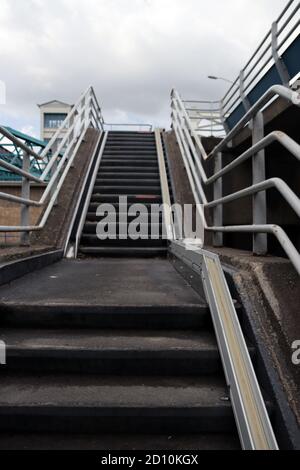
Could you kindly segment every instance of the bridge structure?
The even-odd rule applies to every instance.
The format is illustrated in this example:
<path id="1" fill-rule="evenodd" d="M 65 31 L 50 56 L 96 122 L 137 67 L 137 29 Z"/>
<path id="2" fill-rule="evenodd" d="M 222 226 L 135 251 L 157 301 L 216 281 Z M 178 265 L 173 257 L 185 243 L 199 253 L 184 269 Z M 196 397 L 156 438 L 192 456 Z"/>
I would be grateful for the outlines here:
<path id="1" fill-rule="evenodd" d="M 258 450 L 300 449 L 300 374 L 293 348 L 299 338 L 300 264 L 299 133 L 300 86 L 299 1 L 290 1 L 221 102 L 184 99 L 176 89 L 171 92 L 172 130 L 166 131 L 147 124 L 106 124 L 94 89 L 90 86 L 79 98 L 62 125 L 46 145 L 2 126 L 0 130 L 7 147 L 1 146 L 0 167 L 21 179 L 21 193 L 0 192 L 0 200 L 20 208 L 17 223 L 0 225 L 0 232 L 20 235 L 18 245 L 1 248 L 0 283 L 0 341 L 6 348 L 0 379 L 0 449 L 83 449 L 116 450 L 235 449 Z M 39 199 L 31 195 L 35 183 L 42 187 Z M 32 223 L 31 210 L 39 208 L 39 217 Z M 186 223 L 185 213 L 190 213 L 191 225 Z"/>
<path id="2" fill-rule="evenodd" d="M 23 149 L 19 147 L 19 141 L 26 145 L 26 146 L 37 154 L 40 154 L 45 148 L 47 144 L 43 141 L 24 133 L 8 127 L 3 127 L 4 133 L 0 134 L 0 158 L 8 163 L 21 169 L 23 165 Z M 29 172 L 38 177 L 42 175 L 45 166 L 49 161 L 51 157 L 51 152 L 42 159 L 31 158 Z M 0 181 L 22 181 L 22 177 L 4 168 L 1 168 L 0 175 Z M 17 138 L 15 142 L 10 139 L 11 135 Z"/>

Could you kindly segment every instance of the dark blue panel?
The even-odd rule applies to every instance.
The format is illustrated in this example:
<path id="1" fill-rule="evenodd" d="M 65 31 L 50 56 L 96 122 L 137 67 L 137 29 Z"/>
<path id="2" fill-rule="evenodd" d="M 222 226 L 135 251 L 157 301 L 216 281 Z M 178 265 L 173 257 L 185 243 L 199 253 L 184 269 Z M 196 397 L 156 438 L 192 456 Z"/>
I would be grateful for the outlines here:
<path id="1" fill-rule="evenodd" d="M 251 91 L 247 97 L 251 105 L 255 104 L 271 86 L 282 83 L 275 65 L 262 77 L 262 78 L 258 84 Z M 298 36 L 284 53 L 283 56 L 284 63 L 285 63 L 290 75 L 292 78 L 299 73 L 300 69 L 300 36 Z M 245 109 L 241 103 L 230 115 L 226 122 L 231 130 L 240 120 L 245 114 Z"/>
<path id="2" fill-rule="evenodd" d="M 249 94 L 248 99 L 251 105 L 254 105 L 269 89 L 271 87 L 276 84 L 280 84 L 281 80 L 275 65 L 262 77 L 262 78 Z"/>
<path id="3" fill-rule="evenodd" d="M 283 55 L 283 60 L 287 67 L 291 77 L 295 76 L 299 73 L 300 69 L 300 37 L 299 35 L 285 52 Z"/>
<path id="4" fill-rule="evenodd" d="M 226 121 L 226 122 L 229 127 L 229 129 L 232 129 L 240 120 L 244 115 L 245 114 L 245 110 L 242 104 L 240 104 L 231 114 L 227 120 Z"/>

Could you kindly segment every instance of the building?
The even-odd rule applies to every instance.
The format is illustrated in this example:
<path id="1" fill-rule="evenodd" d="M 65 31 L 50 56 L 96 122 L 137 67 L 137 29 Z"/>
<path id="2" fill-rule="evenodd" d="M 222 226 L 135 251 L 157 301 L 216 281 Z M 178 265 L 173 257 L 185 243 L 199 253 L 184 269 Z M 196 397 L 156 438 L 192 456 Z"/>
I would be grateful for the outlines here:
<path id="1" fill-rule="evenodd" d="M 41 140 L 46 141 L 46 142 L 50 140 L 57 130 L 62 124 L 73 106 L 69 104 L 56 100 L 51 101 L 43 104 L 38 105 L 40 109 L 41 123 Z M 67 127 L 66 130 L 67 133 Z"/>

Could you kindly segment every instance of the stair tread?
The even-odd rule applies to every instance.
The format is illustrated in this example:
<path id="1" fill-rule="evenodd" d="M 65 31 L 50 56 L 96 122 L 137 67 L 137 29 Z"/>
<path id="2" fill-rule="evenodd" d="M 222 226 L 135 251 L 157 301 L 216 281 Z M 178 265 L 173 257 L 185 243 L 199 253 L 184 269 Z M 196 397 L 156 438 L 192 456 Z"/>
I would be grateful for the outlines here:
<path id="1" fill-rule="evenodd" d="M 162 309 L 164 305 L 184 308 L 193 305 L 201 311 L 201 306 L 206 303 L 180 276 L 167 259 L 144 259 L 137 260 L 129 257 L 121 260 L 113 259 L 100 263 L 96 260 L 64 260 L 56 264 L 46 267 L 41 271 L 36 271 L 24 277 L 13 282 L 10 287 L 4 286 L 0 288 L 1 315 L 3 316 L 6 307 L 9 311 L 9 315 L 13 314 L 14 308 L 22 309 L 27 305 L 37 309 L 42 306 L 48 305 L 54 308 L 63 305 L 68 305 L 72 308 L 79 306 L 84 306 L 87 312 L 91 305 L 101 306 L 118 305 L 121 309 L 126 306 L 133 306 L 138 305 L 144 308 L 157 305 Z M 144 247 L 142 251 L 148 251 Z"/>
<path id="2" fill-rule="evenodd" d="M 237 450 L 241 448 L 236 433 L 213 434 L 207 433 L 203 434 L 179 435 L 165 435 L 117 434 L 90 434 L 86 435 L 82 434 L 71 436 L 67 434 L 51 434 L 41 433 L 35 434 L 7 433 L 5 434 L 0 434 L 0 450 L 89 450 L 103 450 L 108 451 L 115 450 L 120 451 L 130 450 L 134 451 L 139 450 L 161 450 L 165 451 L 172 450 Z"/>
<path id="3" fill-rule="evenodd" d="M 140 178 L 142 177 L 136 178 L 127 178 L 121 179 L 117 177 L 113 178 L 105 178 L 101 177 L 96 179 L 96 184 L 106 183 L 104 184 L 109 185 L 117 182 L 128 183 L 132 183 L 140 185 L 142 185 L 146 183 L 150 183 L 154 185 L 155 186 L 159 186 L 160 188 L 160 181 L 159 177 L 155 178 Z"/>
<path id="4" fill-rule="evenodd" d="M 126 257 L 131 256 L 140 256 L 144 257 L 151 256 L 159 256 L 163 254 L 167 254 L 167 247 L 117 247 L 119 246 L 113 247 L 89 247 L 81 245 L 80 248 L 80 252 L 84 254 L 90 255 L 109 256 L 122 256 Z"/>
<path id="5" fill-rule="evenodd" d="M 151 409 L 153 414 L 164 408 L 193 410 L 204 409 L 208 412 L 217 408 L 228 413 L 232 412 L 231 403 L 228 399 L 228 390 L 223 379 L 214 377 L 197 378 L 193 377 L 173 377 L 169 378 L 161 377 L 108 377 L 88 376 L 80 374 L 71 374 L 67 375 L 49 374 L 36 375 L 28 374 L 2 374 L 0 392 L 0 416 L 3 410 L 11 408 L 19 409 L 22 414 L 22 407 L 33 408 L 44 408 L 53 409 L 53 407 L 70 408 L 74 414 L 78 408 L 91 408 L 101 410 L 105 413 L 110 408 L 122 410 L 131 409 Z"/>
<path id="6" fill-rule="evenodd" d="M 53 329 L 46 330 L 36 329 L 9 329 L 1 328 L 0 339 L 6 342 L 8 356 L 9 358 L 12 351 L 36 351 L 42 353 L 46 351 L 53 350 L 67 351 L 76 350 L 82 353 L 92 351 L 97 351 L 101 353 L 106 353 L 119 351 L 123 354 L 134 351 L 135 353 L 148 351 L 154 353 L 163 353 L 164 355 L 184 352 L 189 353 L 209 352 L 215 355 L 219 355 L 216 341 L 213 333 L 206 331 L 192 332 L 194 331 L 177 331 L 125 330 L 104 331 L 86 330 L 82 331 L 74 329 L 61 330 Z"/>

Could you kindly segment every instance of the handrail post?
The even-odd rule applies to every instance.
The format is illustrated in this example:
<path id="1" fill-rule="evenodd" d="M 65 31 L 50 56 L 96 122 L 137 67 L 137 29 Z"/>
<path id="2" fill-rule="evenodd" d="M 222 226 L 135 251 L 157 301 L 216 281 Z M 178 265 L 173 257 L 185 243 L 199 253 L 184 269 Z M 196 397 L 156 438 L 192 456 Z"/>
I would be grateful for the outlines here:
<path id="1" fill-rule="evenodd" d="M 253 225 L 265 225 L 267 222 L 267 209 L 266 192 L 263 191 L 253 195 Z M 253 182 L 251 183 L 254 185 L 266 180 L 265 155 L 265 150 L 263 149 L 253 156 L 252 163 Z M 260 111 L 254 116 L 253 121 L 252 137 L 254 145 L 264 138 L 264 120 L 263 113 Z M 267 234 L 261 233 L 253 233 L 253 252 L 257 255 L 265 255 L 268 250 L 268 245 Z"/>
<path id="2" fill-rule="evenodd" d="M 84 106 L 85 106 L 85 128 L 87 129 L 89 127 L 91 118 L 91 109 L 92 97 L 92 93 L 90 89 L 89 92 L 86 94 Z"/>
<path id="3" fill-rule="evenodd" d="M 286 66 L 281 56 L 279 55 L 278 50 L 278 25 L 275 21 L 272 25 L 272 54 L 275 64 L 277 71 L 284 86 L 289 86 L 290 76 Z"/>
<path id="4" fill-rule="evenodd" d="M 221 204 L 214 209 L 213 214 L 213 222 L 214 226 L 219 226 L 217 227 L 223 226 L 223 207 Z M 223 178 L 221 177 L 215 181 L 214 186 L 214 200 L 222 198 L 223 194 Z M 213 245 L 216 247 L 222 247 L 224 241 L 223 239 L 224 237 L 222 232 L 214 232 L 213 239 Z M 215 173 L 216 173 L 222 170 L 222 153 L 218 152 L 215 158 Z"/>
<path id="5" fill-rule="evenodd" d="M 69 129 L 72 129 L 68 140 L 66 144 L 68 147 L 73 141 L 73 144 L 71 148 L 70 149 L 70 154 L 75 147 L 76 143 L 76 137 L 75 133 L 76 129 L 76 114 L 74 114 L 70 117 L 69 122 Z M 74 168 L 74 161 L 71 166 L 71 168 Z"/>
<path id="6" fill-rule="evenodd" d="M 21 207 L 21 227 L 28 227 L 30 224 L 30 209 L 28 205 L 24 204 Z M 30 199 L 30 183 L 29 179 L 24 176 L 22 179 L 22 188 L 21 190 L 22 198 L 26 199 Z M 24 151 L 23 154 L 23 162 L 22 167 L 23 171 L 29 172 L 30 168 L 30 157 L 28 153 Z M 27 232 L 22 232 L 20 241 L 22 246 L 30 246 L 30 234 Z"/>
<path id="7" fill-rule="evenodd" d="M 243 69 L 240 73 L 239 79 L 240 87 L 240 97 L 244 108 L 247 113 L 250 110 L 251 106 L 247 97 L 245 93 L 245 83 L 244 76 L 244 72 Z"/>
<path id="8" fill-rule="evenodd" d="M 58 166 L 58 160 L 56 159 L 54 163 L 50 172 L 50 179 L 54 176 L 57 170 Z M 58 145 L 57 140 L 54 144 L 53 142 L 52 151 L 52 156 L 53 154 L 54 156 L 57 151 Z M 53 186 L 50 193 L 51 197 L 52 197 L 56 190 L 57 185 L 57 181 L 56 181 Z M 58 204 L 58 199 L 56 198 L 54 205 L 55 206 L 59 205 Z"/>

